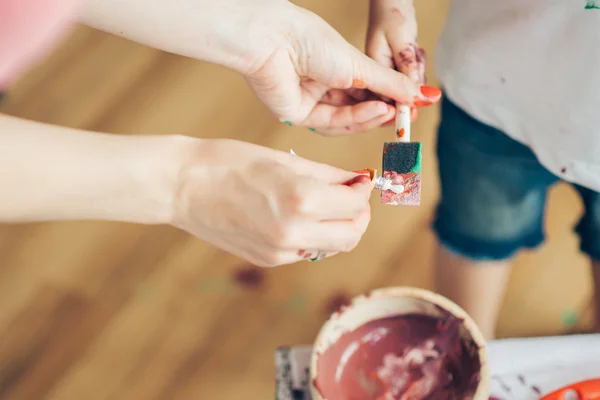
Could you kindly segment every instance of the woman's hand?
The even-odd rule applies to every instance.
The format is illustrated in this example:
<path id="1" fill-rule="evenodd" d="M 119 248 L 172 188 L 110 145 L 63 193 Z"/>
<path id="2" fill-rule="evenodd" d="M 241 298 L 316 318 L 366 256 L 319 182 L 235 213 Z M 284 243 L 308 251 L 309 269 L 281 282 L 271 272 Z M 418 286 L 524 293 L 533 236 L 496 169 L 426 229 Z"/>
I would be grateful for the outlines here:
<path id="1" fill-rule="evenodd" d="M 425 52 L 417 43 L 417 23 L 413 0 L 371 0 L 369 27 L 367 36 L 366 51 L 367 55 L 382 65 L 390 68 L 394 68 L 409 77 L 412 81 L 422 85 L 426 84 L 425 69 Z M 414 118 L 417 112 L 413 111 Z"/>
<path id="2" fill-rule="evenodd" d="M 258 265 L 267 267 L 293 263 L 314 256 L 320 252 L 328 255 L 351 250 L 358 244 L 370 220 L 369 200 L 371 191 L 370 180 L 357 174 L 307 160 L 297 156 L 234 140 L 202 140 L 193 152 L 189 153 L 181 170 L 178 188 L 176 192 L 173 224 L 218 247 Z"/>
<path id="3" fill-rule="evenodd" d="M 284 42 L 273 50 L 263 64 L 255 71 L 247 75 L 247 80 L 258 96 L 281 120 L 297 125 L 315 128 L 323 134 L 346 134 L 376 128 L 394 117 L 396 109 L 374 96 L 368 96 L 369 92 L 412 106 L 423 106 L 432 104 L 439 100 L 441 93 L 437 89 L 420 86 L 421 81 L 417 78 L 412 80 L 394 70 L 391 62 L 384 64 L 378 63 L 367 57 L 346 41 L 329 25 L 316 15 L 290 4 L 291 9 Z M 408 59 L 416 60 L 414 39 L 406 46 Z M 402 72 L 410 71 L 407 63 Z M 416 77 L 419 72 L 416 61 Z"/>
<path id="4" fill-rule="evenodd" d="M 394 108 L 382 101 L 381 96 L 415 107 L 433 104 L 441 98 L 439 89 L 425 87 L 392 69 L 390 65 L 382 65 L 371 59 L 350 44 L 328 24 L 313 13 L 284 0 L 180 0 L 174 3 L 163 0 L 85 0 L 86 5 L 82 20 L 90 25 L 160 49 L 226 66 L 244 75 L 254 91 L 280 121 L 299 126 L 313 128 L 324 134 L 346 134 L 373 129 L 394 118 Z"/>
<path id="5" fill-rule="evenodd" d="M 0 222 L 16 223 L 38 221 L 77 220 L 103 220 L 150 224 L 170 224 L 258 265 L 271 266 L 291 263 L 325 253 L 330 255 L 340 251 L 349 251 L 356 246 L 365 231 L 370 220 L 369 200 L 371 192 L 370 178 L 307 160 L 294 155 L 234 140 L 205 140 L 179 136 L 130 136 L 110 135 L 48 125 L 0 115 L 0 158 L 4 166 L 0 170 Z"/>

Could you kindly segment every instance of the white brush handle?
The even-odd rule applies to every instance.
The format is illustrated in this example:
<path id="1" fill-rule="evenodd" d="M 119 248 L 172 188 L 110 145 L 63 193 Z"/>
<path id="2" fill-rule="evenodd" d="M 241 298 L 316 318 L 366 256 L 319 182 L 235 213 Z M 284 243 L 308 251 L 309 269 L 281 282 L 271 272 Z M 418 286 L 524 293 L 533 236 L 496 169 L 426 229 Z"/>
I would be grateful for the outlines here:
<path id="1" fill-rule="evenodd" d="M 396 119 L 395 123 L 396 127 L 396 138 L 397 142 L 411 142 L 411 111 L 409 106 L 403 105 L 398 105 L 397 108 Z"/>

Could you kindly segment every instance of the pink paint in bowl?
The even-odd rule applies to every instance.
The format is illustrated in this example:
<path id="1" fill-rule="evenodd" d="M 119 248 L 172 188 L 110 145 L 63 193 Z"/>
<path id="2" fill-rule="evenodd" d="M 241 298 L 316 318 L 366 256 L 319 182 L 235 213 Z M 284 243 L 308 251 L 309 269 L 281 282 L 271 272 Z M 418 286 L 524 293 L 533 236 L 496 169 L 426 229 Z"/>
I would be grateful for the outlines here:
<path id="1" fill-rule="evenodd" d="M 455 304 L 444 298 L 428 291 L 412 288 L 386 288 L 355 298 L 350 305 L 333 314 L 320 331 L 315 344 L 311 361 L 311 391 L 314 400 L 487 400 L 489 395 L 489 374 L 485 342 L 481 334 L 469 316 Z"/>

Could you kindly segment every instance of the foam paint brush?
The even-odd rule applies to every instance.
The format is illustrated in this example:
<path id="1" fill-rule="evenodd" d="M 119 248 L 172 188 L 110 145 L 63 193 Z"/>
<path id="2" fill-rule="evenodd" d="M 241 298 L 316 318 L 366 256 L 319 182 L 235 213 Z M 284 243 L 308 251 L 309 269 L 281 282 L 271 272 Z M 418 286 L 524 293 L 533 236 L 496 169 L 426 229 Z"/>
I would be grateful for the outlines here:
<path id="1" fill-rule="evenodd" d="M 415 206 L 420 205 L 421 195 L 421 180 L 422 144 L 419 142 L 411 142 L 411 111 L 409 107 L 404 105 L 398 105 L 396 119 L 396 141 L 384 143 L 383 155 L 382 176 L 385 182 L 388 182 L 389 189 L 382 191 L 381 200 L 383 204 L 392 205 Z"/>

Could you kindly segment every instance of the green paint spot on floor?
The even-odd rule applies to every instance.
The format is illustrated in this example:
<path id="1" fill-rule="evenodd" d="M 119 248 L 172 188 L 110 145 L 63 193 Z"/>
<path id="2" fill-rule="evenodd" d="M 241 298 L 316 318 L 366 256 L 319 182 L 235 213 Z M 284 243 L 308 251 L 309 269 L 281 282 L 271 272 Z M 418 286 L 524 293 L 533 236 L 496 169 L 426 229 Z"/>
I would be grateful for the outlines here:
<path id="1" fill-rule="evenodd" d="M 283 121 L 284 123 L 285 124 L 289 126 L 292 126 L 292 123 L 291 122 L 286 120 L 287 121 Z"/>
<path id="2" fill-rule="evenodd" d="M 577 323 L 579 319 L 579 317 L 578 313 L 572 310 L 566 310 L 562 315 L 562 322 L 565 326 L 570 328 L 575 326 Z"/>
<path id="3" fill-rule="evenodd" d="M 316 132 L 316 129 L 314 128 L 308 128 L 310 131 L 315 132 Z"/>
<path id="4" fill-rule="evenodd" d="M 211 293 L 220 292 L 230 291 L 236 289 L 236 285 L 228 279 L 224 278 L 203 278 L 198 281 L 197 287 L 199 291 L 204 293 L 211 292 Z"/>
<path id="5" fill-rule="evenodd" d="M 137 289 L 137 294 L 145 298 L 149 298 L 155 294 L 155 290 L 151 285 L 147 284 L 140 284 Z"/>
<path id="6" fill-rule="evenodd" d="M 306 299 L 305 297 L 302 293 L 298 292 L 293 294 L 292 295 L 288 300 L 288 305 L 287 303 L 288 308 L 297 311 L 304 309 L 306 306 Z"/>

